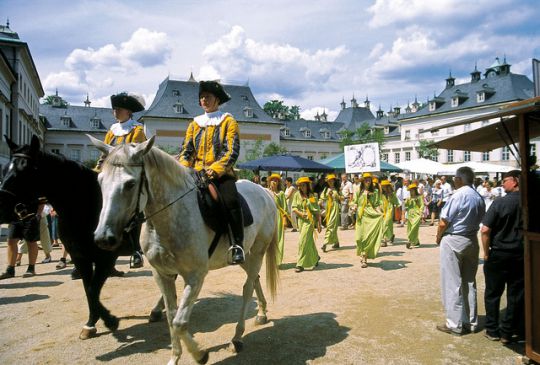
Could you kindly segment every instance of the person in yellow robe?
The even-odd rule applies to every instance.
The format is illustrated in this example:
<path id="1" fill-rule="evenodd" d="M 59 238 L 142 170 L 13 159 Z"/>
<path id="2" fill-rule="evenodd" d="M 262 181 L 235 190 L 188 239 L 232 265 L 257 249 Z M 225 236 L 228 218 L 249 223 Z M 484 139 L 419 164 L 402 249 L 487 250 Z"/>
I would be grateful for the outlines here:
<path id="1" fill-rule="evenodd" d="M 339 191 L 336 187 L 336 181 L 337 179 L 335 174 L 328 174 L 325 179 L 327 185 L 323 190 L 319 199 L 319 204 L 321 207 L 325 206 L 325 214 L 326 230 L 323 244 L 321 248 L 323 252 L 326 252 L 326 246 L 332 246 L 332 248 L 339 248 L 338 228 L 340 224 L 340 196 Z"/>
<path id="2" fill-rule="evenodd" d="M 384 219 L 383 226 L 383 235 L 381 247 L 386 247 L 388 242 L 393 243 L 395 235 L 393 229 L 394 207 L 401 205 L 393 189 L 391 182 L 388 180 L 384 180 L 381 182 L 382 194 L 381 194 L 383 209 L 383 215 Z"/>
<path id="3" fill-rule="evenodd" d="M 145 110 L 145 102 L 143 97 L 134 93 L 123 92 L 110 96 L 111 103 L 116 123 L 112 124 L 105 137 L 104 142 L 109 145 L 113 146 L 128 143 L 140 143 L 146 141 L 143 124 L 138 122 L 133 119 L 133 113 Z M 141 226 L 131 231 L 130 239 L 134 248 L 134 251 L 130 261 L 130 268 L 141 268 L 144 264 L 142 252 L 140 247 L 139 238 Z M 102 154 L 96 164 L 95 171 L 100 172 L 101 168 L 106 156 Z M 124 276 L 123 272 L 113 268 L 111 276 Z"/>
<path id="4" fill-rule="evenodd" d="M 315 195 L 312 191 L 310 178 L 306 177 L 302 177 L 297 180 L 298 190 L 293 197 L 292 210 L 296 213 L 298 220 L 299 239 L 298 256 L 295 272 L 302 272 L 306 268 L 317 266 L 320 258 L 316 249 L 314 234 L 316 228 L 319 233 L 321 232 L 321 218 L 319 212 L 319 206 Z"/>
<path id="5" fill-rule="evenodd" d="M 372 183 L 372 175 L 369 173 L 363 173 L 363 184 L 361 189 L 353 196 L 353 203 L 357 213 L 355 229 L 355 237 L 357 248 L 357 255 L 361 257 L 361 268 L 368 268 L 368 259 L 373 259 L 376 257 L 380 247 L 383 230 L 383 210 L 379 192 Z"/>
<path id="6" fill-rule="evenodd" d="M 419 247 L 420 244 L 419 239 L 419 229 L 424 208 L 424 203 L 423 196 L 418 194 L 417 188 L 416 184 L 413 183 L 409 185 L 408 189 L 410 193 L 410 197 L 405 201 L 405 206 L 407 210 L 407 231 L 408 241 L 406 245 L 407 248 L 410 249 L 414 247 Z"/>
<path id="7" fill-rule="evenodd" d="M 278 174 L 272 174 L 267 180 L 269 185 L 267 189 L 273 197 L 276 204 L 278 217 L 277 219 L 278 241 L 278 246 L 279 252 L 278 263 L 281 264 L 283 260 L 284 251 L 285 229 L 288 220 L 290 220 L 287 203 L 284 191 L 282 189 L 281 176 Z"/>

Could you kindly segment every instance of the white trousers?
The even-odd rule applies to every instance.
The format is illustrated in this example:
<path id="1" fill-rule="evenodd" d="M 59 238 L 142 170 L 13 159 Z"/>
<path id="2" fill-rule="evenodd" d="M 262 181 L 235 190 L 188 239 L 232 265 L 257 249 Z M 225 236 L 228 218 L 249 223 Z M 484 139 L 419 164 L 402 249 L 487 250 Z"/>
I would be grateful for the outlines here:
<path id="1" fill-rule="evenodd" d="M 459 334 L 465 328 L 474 330 L 478 325 L 476 276 L 478 265 L 479 246 L 477 236 L 470 236 L 468 237 L 448 234 L 442 237 L 440 248 L 441 286 L 442 300 L 446 315 L 446 326 Z"/>

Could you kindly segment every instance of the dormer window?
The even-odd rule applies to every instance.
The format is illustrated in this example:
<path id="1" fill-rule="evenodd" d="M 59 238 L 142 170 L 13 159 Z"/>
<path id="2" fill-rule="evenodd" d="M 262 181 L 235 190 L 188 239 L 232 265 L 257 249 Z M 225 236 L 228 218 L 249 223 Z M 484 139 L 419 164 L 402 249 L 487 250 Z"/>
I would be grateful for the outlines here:
<path id="1" fill-rule="evenodd" d="M 481 91 L 477 93 L 477 101 L 478 103 L 486 101 L 485 100 L 485 92 Z"/>
<path id="2" fill-rule="evenodd" d="M 386 126 L 384 128 L 384 134 L 388 134 L 389 132 L 389 128 L 390 127 Z"/>
<path id="3" fill-rule="evenodd" d="M 173 105 L 173 106 L 175 113 L 184 113 L 184 107 L 182 103 L 180 102 L 178 102 Z"/>
<path id="4" fill-rule="evenodd" d="M 290 129 L 286 127 L 285 127 L 280 130 L 283 132 L 283 136 L 285 137 L 289 137 L 290 135 Z"/>
<path id="5" fill-rule="evenodd" d="M 242 95 L 240 96 L 243 101 L 249 101 L 249 99 L 246 95 Z"/>
<path id="6" fill-rule="evenodd" d="M 180 91 L 176 89 L 172 90 L 172 96 L 180 96 Z"/>
<path id="7" fill-rule="evenodd" d="M 101 121 L 101 119 L 97 118 L 92 118 L 90 121 L 90 127 L 93 129 L 100 129 Z"/>
<path id="8" fill-rule="evenodd" d="M 71 125 L 71 117 L 67 116 L 63 116 L 59 119 L 61 120 L 61 126 L 69 128 Z"/>
<path id="9" fill-rule="evenodd" d="M 330 139 L 331 135 L 331 133 L 328 129 L 324 128 L 323 128 L 319 130 L 319 132 L 322 138 L 326 139 Z"/>
<path id="10" fill-rule="evenodd" d="M 244 112 L 244 116 L 248 118 L 253 118 L 253 109 L 249 107 L 244 107 L 243 112 Z"/>
<path id="11" fill-rule="evenodd" d="M 429 111 L 435 111 L 436 109 L 436 103 L 432 101 L 430 102 L 429 103 Z"/>
<path id="12" fill-rule="evenodd" d="M 452 96 L 451 102 L 451 106 L 454 107 L 458 107 L 459 105 L 459 98 L 455 96 L 453 98 Z"/>
<path id="13" fill-rule="evenodd" d="M 428 108 L 429 111 L 434 111 L 442 105 L 445 103 L 444 98 L 438 97 L 434 97 L 433 99 L 429 101 Z"/>
<path id="14" fill-rule="evenodd" d="M 304 136 L 307 138 L 311 138 L 311 130 L 307 129 L 304 131 Z"/>

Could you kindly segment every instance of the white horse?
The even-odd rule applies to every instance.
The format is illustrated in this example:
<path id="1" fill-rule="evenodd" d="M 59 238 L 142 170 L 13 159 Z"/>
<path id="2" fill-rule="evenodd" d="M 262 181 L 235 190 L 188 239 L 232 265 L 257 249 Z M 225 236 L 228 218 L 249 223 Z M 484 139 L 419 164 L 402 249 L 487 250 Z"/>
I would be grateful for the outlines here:
<path id="1" fill-rule="evenodd" d="M 209 246 L 215 234 L 204 222 L 198 206 L 196 185 L 189 169 L 185 168 L 172 157 L 153 146 L 154 138 L 138 145 L 128 144 L 112 147 L 92 137 L 92 141 L 97 148 L 108 154 L 99 178 L 103 196 L 103 205 L 98 226 L 95 231 L 95 242 L 102 248 L 113 249 L 120 243 L 123 231 L 132 216 L 139 208 L 145 213 L 147 220 L 141 231 L 141 246 L 153 270 L 153 275 L 164 298 L 172 345 L 172 354 L 169 364 L 177 364 L 182 353 L 181 340 L 198 363 L 204 364 L 208 359 L 208 352 L 201 349 L 187 329 L 193 306 L 199 294 L 208 271 L 227 266 L 227 254 L 229 243 L 226 233 L 220 240 L 214 253 L 209 258 Z M 254 222 L 245 229 L 244 247 L 246 254 L 245 264 L 239 265 L 248 273 L 243 288 L 243 301 L 240 316 L 232 342 L 235 351 L 241 351 L 248 305 L 255 290 L 258 301 L 257 325 L 267 323 L 266 310 L 267 305 L 258 276 L 266 253 L 266 279 L 271 295 L 275 296 L 279 274 L 277 258 L 278 252 L 276 222 L 276 205 L 268 193 L 260 186 L 245 180 L 237 181 L 238 191 L 244 196 L 253 214 Z M 185 285 L 179 307 L 177 301 L 175 281 L 177 274 L 182 275 Z"/>

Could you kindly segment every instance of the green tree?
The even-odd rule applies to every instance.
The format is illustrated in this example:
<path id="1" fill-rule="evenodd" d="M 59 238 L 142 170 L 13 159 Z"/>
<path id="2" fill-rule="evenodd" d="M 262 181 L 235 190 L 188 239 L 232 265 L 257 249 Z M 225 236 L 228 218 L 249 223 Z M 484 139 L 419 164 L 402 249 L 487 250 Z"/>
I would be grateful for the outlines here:
<path id="1" fill-rule="evenodd" d="M 283 101 L 277 100 L 272 100 L 270 101 L 265 103 L 263 107 L 264 111 L 272 117 L 272 118 L 282 120 L 286 120 L 289 114 L 289 107 L 285 105 L 284 105 Z"/>
<path id="2" fill-rule="evenodd" d="M 296 120 L 300 119 L 300 107 L 296 105 L 294 105 L 289 108 L 289 120 Z"/>
<path id="3" fill-rule="evenodd" d="M 69 103 L 60 97 L 56 95 L 48 95 L 43 99 L 43 103 L 41 104 L 48 105 L 53 105 L 54 100 L 58 98 L 60 101 L 60 105 L 59 107 L 63 108 L 67 108 L 69 105 Z"/>
<path id="4" fill-rule="evenodd" d="M 343 148 L 344 146 L 358 144 L 374 143 L 378 143 L 379 147 L 379 153 L 382 154 L 382 148 L 384 144 L 384 130 L 376 128 L 373 128 L 366 122 L 354 131 L 345 130 L 341 132 L 342 140 L 341 138 L 340 147 Z"/>
<path id="5" fill-rule="evenodd" d="M 287 153 L 287 149 L 274 142 L 269 143 L 264 149 L 263 153 L 263 157 L 273 156 L 275 155 L 279 155 Z"/>
<path id="6" fill-rule="evenodd" d="M 179 154 L 180 152 L 180 148 L 179 146 L 163 145 L 158 145 L 157 147 L 163 151 L 167 153 L 172 156 L 175 156 Z"/>
<path id="7" fill-rule="evenodd" d="M 252 142 L 249 141 L 245 142 L 244 146 L 246 149 L 245 157 L 245 161 L 249 161 L 258 159 L 262 157 L 263 155 L 263 143 L 262 139 L 258 138 L 256 141 Z"/>
<path id="8" fill-rule="evenodd" d="M 418 152 L 420 158 L 424 158 L 428 159 L 435 160 L 435 156 L 436 158 L 438 154 L 438 149 L 433 147 L 429 146 L 436 141 L 432 140 L 421 140 L 417 148 Z"/>
<path id="9" fill-rule="evenodd" d="M 344 130 L 340 132 L 341 138 L 340 145 L 340 149 L 343 149 L 344 146 L 355 144 L 353 137 L 354 137 L 355 133 L 355 132 L 348 130 Z"/>

